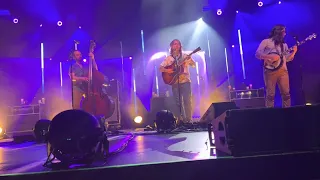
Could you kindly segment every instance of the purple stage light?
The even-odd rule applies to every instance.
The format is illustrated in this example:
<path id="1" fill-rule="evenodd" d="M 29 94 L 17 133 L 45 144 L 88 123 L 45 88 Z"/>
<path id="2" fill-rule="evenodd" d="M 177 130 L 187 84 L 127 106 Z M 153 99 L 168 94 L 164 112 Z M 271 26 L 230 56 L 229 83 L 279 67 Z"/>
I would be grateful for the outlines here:
<path id="1" fill-rule="evenodd" d="M 258 4 L 259 7 L 262 7 L 263 6 L 263 2 L 261 1 L 259 1 Z"/>
<path id="2" fill-rule="evenodd" d="M 279 1 L 278 4 L 281 4 L 281 1 Z"/>
<path id="3" fill-rule="evenodd" d="M 62 26 L 62 22 L 60 21 L 58 21 L 57 24 L 58 26 Z"/>
<path id="4" fill-rule="evenodd" d="M 18 19 L 16 17 L 14 20 L 13 18 L 13 23 L 16 23 L 14 24 L 18 23 Z"/>
<path id="5" fill-rule="evenodd" d="M 132 57 L 129 57 L 130 60 L 132 60 Z"/>
<path id="6" fill-rule="evenodd" d="M 220 9 L 217 10 L 217 15 L 221 15 L 222 14 L 222 10 Z"/>
<path id="7" fill-rule="evenodd" d="M 239 11 L 236 11 L 236 13 L 239 13 Z"/>

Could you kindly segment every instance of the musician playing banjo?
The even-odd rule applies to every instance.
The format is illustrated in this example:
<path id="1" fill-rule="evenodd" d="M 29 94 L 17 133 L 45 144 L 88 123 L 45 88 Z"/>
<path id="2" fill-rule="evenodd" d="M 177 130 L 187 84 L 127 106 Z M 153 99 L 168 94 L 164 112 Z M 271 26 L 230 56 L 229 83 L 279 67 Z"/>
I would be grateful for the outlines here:
<path id="1" fill-rule="evenodd" d="M 292 52 L 288 52 L 288 45 L 285 43 L 284 38 L 286 34 L 286 30 L 285 26 L 281 25 L 277 25 L 273 27 L 273 28 L 268 39 L 264 39 L 260 44 L 256 52 L 256 57 L 259 59 L 264 60 L 264 78 L 266 89 L 266 107 L 274 107 L 274 103 L 275 93 L 276 84 L 278 84 L 281 94 L 282 98 L 282 107 L 290 107 L 291 105 L 290 89 L 289 84 L 289 78 L 288 71 L 286 63 L 293 60 L 295 55 L 297 51 L 297 46 L 292 47 Z"/>
<path id="2" fill-rule="evenodd" d="M 190 123 L 192 119 L 192 98 L 191 81 L 190 77 L 189 66 L 194 67 L 196 65 L 194 60 L 189 56 L 183 53 L 182 52 L 182 47 L 181 43 L 177 38 L 170 43 L 170 56 L 166 57 L 162 63 L 160 65 L 160 72 L 172 73 L 175 72 L 171 69 L 166 69 L 166 67 L 172 65 L 173 63 L 177 63 L 184 60 L 183 66 L 184 70 L 183 73 L 179 74 L 179 78 L 177 78 L 177 81 L 172 85 L 172 89 L 173 95 L 174 96 L 179 113 L 175 112 L 173 113 L 178 117 L 179 123 Z M 181 113 L 183 108 L 185 113 Z"/>
<path id="3" fill-rule="evenodd" d="M 75 62 L 70 68 L 69 71 L 69 75 L 73 82 L 73 109 L 81 109 L 81 101 L 83 97 L 83 96 L 87 90 L 86 88 L 86 84 L 89 80 L 88 76 L 87 76 L 89 68 L 88 65 L 83 62 L 83 60 L 81 52 L 77 50 L 76 50 L 72 52 L 72 57 Z M 93 60 L 93 68 L 98 69 L 97 65 L 94 59 L 94 55 L 93 53 L 89 53 L 89 57 Z"/>

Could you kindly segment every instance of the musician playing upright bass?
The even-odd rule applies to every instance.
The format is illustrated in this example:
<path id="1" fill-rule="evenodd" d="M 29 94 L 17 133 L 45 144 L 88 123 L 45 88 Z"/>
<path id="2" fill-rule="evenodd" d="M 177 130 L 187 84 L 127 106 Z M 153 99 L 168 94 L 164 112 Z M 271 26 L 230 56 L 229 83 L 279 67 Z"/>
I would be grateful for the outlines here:
<path id="1" fill-rule="evenodd" d="M 179 111 L 174 113 L 179 119 L 180 123 L 190 123 L 192 119 L 192 98 L 191 81 L 190 77 L 189 66 L 194 67 L 196 65 L 194 60 L 189 56 L 183 53 L 182 52 L 182 47 L 181 43 L 177 38 L 170 43 L 170 56 L 166 57 L 164 61 L 160 64 L 160 72 L 173 73 L 173 69 L 168 69 L 164 68 L 166 67 L 183 60 L 187 58 L 182 66 L 184 67 L 184 71 L 181 75 L 180 73 L 178 80 L 172 85 L 172 89 L 173 95 L 175 99 L 177 107 Z M 185 114 L 182 113 L 182 109 L 184 109 Z M 180 116 L 182 115 L 183 117 Z"/>
<path id="2" fill-rule="evenodd" d="M 89 80 L 88 77 L 88 72 L 89 68 L 87 63 L 86 65 L 83 60 L 81 52 L 77 50 L 76 50 L 72 52 L 72 57 L 75 61 L 69 69 L 69 75 L 73 82 L 73 108 L 76 109 L 81 109 L 81 101 L 83 97 L 83 96 L 87 91 L 86 85 Z M 93 60 L 93 68 L 98 69 L 97 65 L 94 59 L 94 55 L 93 53 L 89 53 L 89 57 Z"/>
<path id="3" fill-rule="evenodd" d="M 294 46 L 292 52 L 288 54 L 288 45 L 285 43 L 284 38 L 286 34 L 286 30 L 285 26 L 281 25 L 277 25 L 273 27 L 273 28 L 268 39 L 264 39 L 260 44 L 256 52 L 256 57 L 259 59 L 264 60 L 264 78 L 266 89 L 266 107 L 274 107 L 274 101 L 276 84 L 278 84 L 281 93 L 282 99 L 282 107 L 290 107 L 291 105 L 289 78 L 288 71 L 286 63 L 293 60 L 295 55 L 297 51 L 297 46 Z M 280 67 L 278 67 L 273 70 L 267 66 L 268 62 L 272 62 L 276 63 Z M 284 62 L 280 63 L 281 59 Z"/>

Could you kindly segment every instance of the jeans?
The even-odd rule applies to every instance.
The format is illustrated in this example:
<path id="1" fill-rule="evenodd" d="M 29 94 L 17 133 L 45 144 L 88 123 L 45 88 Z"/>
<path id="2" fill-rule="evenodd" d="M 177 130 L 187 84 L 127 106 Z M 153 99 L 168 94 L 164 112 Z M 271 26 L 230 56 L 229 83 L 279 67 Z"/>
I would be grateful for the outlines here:
<path id="1" fill-rule="evenodd" d="M 273 71 L 265 70 L 264 74 L 264 78 L 266 89 L 266 107 L 274 107 L 275 91 L 276 86 L 278 83 L 278 87 L 279 87 L 282 99 L 282 107 L 290 107 L 291 105 L 291 98 L 290 93 L 289 78 L 288 71 L 284 69 L 278 69 L 280 70 Z"/>
<path id="2" fill-rule="evenodd" d="M 189 82 L 185 83 L 177 84 L 172 85 L 172 87 L 173 97 L 175 98 L 176 106 L 177 107 L 174 113 L 178 119 L 184 121 L 182 122 L 187 123 L 191 121 L 192 119 L 192 96 L 191 83 Z M 179 96 L 179 87 L 180 89 L 180 99 Z M 181 102 L 182 102 L 182 106 L 181 107 Z M 182 114 L 182 118 L 181 116 Z"/>

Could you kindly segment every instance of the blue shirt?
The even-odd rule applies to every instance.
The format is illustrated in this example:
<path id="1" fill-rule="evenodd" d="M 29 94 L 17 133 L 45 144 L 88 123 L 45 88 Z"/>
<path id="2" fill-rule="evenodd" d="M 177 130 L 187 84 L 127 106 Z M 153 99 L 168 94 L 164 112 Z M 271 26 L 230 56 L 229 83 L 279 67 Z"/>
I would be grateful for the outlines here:
<path id="1" fill-rule="evenodd" d="M 78 64 L 77 63 L 73 63 L 71 67 L 69 69 L 69 73 L 75 73 L 73 74 L 77 77 L 87 77 L 88 75 L 88 64 L 84 64 L 83 62 L 82 67 Z M 83 81 L 75 81 L 77 82 L 73 82 L 73 87 L 78 90 L 82 91 L 86 91 L 87 85 L 86 87 L 87 83 Z"/>

